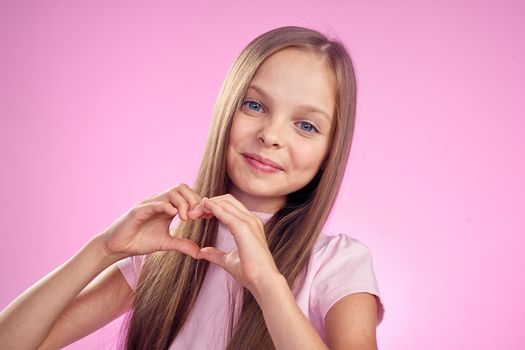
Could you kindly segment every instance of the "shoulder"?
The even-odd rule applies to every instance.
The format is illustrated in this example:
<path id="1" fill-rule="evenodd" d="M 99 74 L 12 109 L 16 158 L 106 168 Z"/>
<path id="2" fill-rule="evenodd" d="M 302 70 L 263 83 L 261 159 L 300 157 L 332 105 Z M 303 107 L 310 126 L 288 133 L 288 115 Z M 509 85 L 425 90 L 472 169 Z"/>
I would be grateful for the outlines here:
<path id="1" fill-rule="evenodd" d="M 340 234 L 326 235 L 321 233 L 318 238 L 313 250 L 313 254 L 326 258 L 339 258 L 348 259 L 354 257 L 371 257 L 372 253 L 368 246 L 355 238 L 345 234 L 339 233 Z"/>
<path id="2" fill-rule="evenodd" d="M 378 305 L 378 322 L 382 320 L 383 309 L 372 261 L 372 253 L 368 246 L 357 239 L 345 234 L 325 235 L 320 234 L 312 253 L 312 265 L 316 271 L 313 280 L 312 300 L 323 319 L 331 307 L 340 299 L 351 294 L 364 292 L 377 296 Z"/>
<path id="3" fill-rule="evenodd" d="M 317 271 L 325 275 L 330 271 L 330 275 L 337 276 L 355 277 L 356 270 L 360 269 L 369 274 L 373 274 L 372 265 L 372 253 L 368 246 L 356 239 L 348 235 L 343 234 L 327 235 L 320 234 L 312 252 L 312 256 Z"/>

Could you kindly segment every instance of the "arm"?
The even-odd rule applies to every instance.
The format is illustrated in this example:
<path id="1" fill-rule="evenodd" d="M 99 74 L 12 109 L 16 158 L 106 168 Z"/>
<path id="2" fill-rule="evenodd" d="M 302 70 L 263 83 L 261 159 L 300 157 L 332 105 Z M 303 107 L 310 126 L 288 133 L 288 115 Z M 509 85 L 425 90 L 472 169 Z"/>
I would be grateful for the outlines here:
<path id="1" fill-rule="evenodd" d="M 317 350 L 322 349 L 328 349 L 315 329 L 305 316 L 299 307 L 284 277 L 279 275 L 266 279 L 252 292 L 262 310 L 267 327 L 276 349 L 313 349 Z"/>
<path id="2" fill-rule="evenodd" d="M 235 241 L 237 248 L 227 253 L 213 247 L 201 248 L 196 255 L 196 259 L 205 259 L 218 265 L 232 275 L 241 285 L 249 290 L 261 308 L 264 319 L 273 343 L 277 349 L 328 349 L 325 343 L 298 306 L 285 278 L 278 270 L 268 246 L 263 224 L 260 218 L 249 212 L 243 204 L 230 194 L 210 198 L 203 198 L 202 205 L 207 208 L 223 223 L 227 226 Z M 370 336 L 369 320 L 375 320 L 377 309 L 370 307 L 370 297 L 356 296 L 349 297 L 350 302 L 340 303 L 334 308 L 332 301 L 337 295 L 360 283 L 374 290 L 375 278 L 372 268 L 370 251 L 365 245 L 347 236 L 340 234 L 329 240 L 325 246 L 323 253 L 325 269 L 316 272 L 317 286 L 325 300 L 322 313 L 327 315 L 332 308 L 330 325 L 326 327 L 330 335 L 326 341 L 335 349 L 351 347 L 357 348 L 364 344 L 367 350 L 376 348 L 375 341 L 375 328 Z M 345 284 L 334 289 L 330 284 L 342 277 L 350 279 Z M 344 324 L 333 325 L 333 320 L 343 320 Z M 360 325 L 351 330 L 346 327 Z M 327 288 L 333 291 L 326 295 Z M 329 305 L 333 306 L 328 310 L 324 309 Z M 349 293 L 341 294 L 347 297 Z M 361 325 L 361 320 L 367 325 Z M 371 316 L 370 311 L 376 312 Z M 346 316 L 349 311 L 352 315 Z"/>
<path id="3" fill-rule="evenodd" d="M 132 297 L 132 291 L 116 266 L 110 266 L 119 260 L 132 255 L 143 255 L 159 251 L 178 251 L 195 257 L 201 248 L 193 241 L 172 236 L 168 231 L 170 223 L 181 208 L 184 220 L 208 217 L 210 213 L 202 208 L 189 216 L 188 209 L 196 206 L 201 201 L 200 196 L 185 184 L 181 184 L 157 195 L 152 196 L 140 202 L 121 216 L 108 228 L 91 240 L 72 257 L 19 296 L 0 313 L 0 347 L 11 349 L 54 349 L 68 344 L 90 333 L 123 313 L 130 304 Z M 87 284 L 104 270 L 108 270 L 101 277 L 84 290 Z"/>
<path id="4" fill-rule="evenodd" d="M 0 343 L 4 348 L 15 349 L 37 349 L 50 333 L 55 323 L 71 302 L 84 288 L 92 280 L 101 272 L 119 259 L 106 254 L 101 239 L 97 236 L 86 244 L 74 256 L 36 283 L 10 303 L 0 314 Z M 74 308 L 79 309 L 81 304 L 82 296 L 76 300 Z M 64 327 L 64 317 L 57 322 L 57 327 Z M 87 294 L 83 294 L 84 299 Z"/>
<path id="5" fill-rule="evenodd" d="M 117 265 L 113 264 L 90 283 L 68 306 L 60 316 L 43 342 L 37 350 L 60 349 L 88 335 L 107 324 L 121 315 L 128 310 L 131 306 L 132 299 L 131 294 L 132 290 L 123 276 Z"/>
<path id="6" fill-rule="evenodd" d="M 328 349 L 315 329 L 310 323 L 298 306 L 292 293 L 283 275 L 269 279 L 258 287 L 254 296 L 262 309 L 266 324 L 276 349 Z M 327 339 L 331 349 L 360 349 L 377 350 L 376 336 L 377 304 L 374 295 L 367 293 L 353 293 L 341 299 L 332 306 L 325 317 L 325 325 L 327 333 Z"/>
<path id="7" fill-rule="evenodd" d="M 251 212 L 238 200 L 230 194 L 210 198 L 203 198 L 202 205 L 209 210 L 223 223 L 227 226 L 233 236 L 237 248 L 227 253 L 213 247 L 203 247 L 196 254 L 196 259 L 205 259 L 219 266 L 228 272 L 244 287 L 250 291 L 262 310 L 263 316 L 274 345 L 276 349 L 328 349 L 315 329 L 304 315 L 298 306 L 285 278 L 278 270 L 268 246 L 262 220 Z"/>
<path id="8" fill-rule="evenodd" d="M 331 307 L 325 317 L 325 326 L 327 334 L 327 339 L 331 349 L 356 349 L 377 350 L 376 334 L 377 318 L 377 304 L 376 297 L 370 293 L 360 292 L 348 295 L 342 298 Z"/>

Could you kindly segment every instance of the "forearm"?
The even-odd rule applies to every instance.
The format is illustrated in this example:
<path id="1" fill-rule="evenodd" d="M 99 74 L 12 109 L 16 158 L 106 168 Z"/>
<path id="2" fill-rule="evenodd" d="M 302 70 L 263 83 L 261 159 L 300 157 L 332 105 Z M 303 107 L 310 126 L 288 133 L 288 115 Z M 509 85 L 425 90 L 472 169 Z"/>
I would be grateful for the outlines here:
<path id="1" fill-rule="evenodd" d="M 287 349 L 329 349 L 319 335 L 300 309 L 285 279 L 281 274 L 262 283 L 253 294 L 262 310 L 266 324 L 276 349 L 280 350 Z"/>
<path id="2" fill-rule="evenodd" d="M 117 260 L 108 256 L 103 248 L 99 235 L 84 245 L 76 254 L 36 283 L 19 296 L 0 313 L 0 344 L 7 349 L 36 349 L 49 333 L 54 323 L 66 307 L 83 288 L 101 272 Z"/>

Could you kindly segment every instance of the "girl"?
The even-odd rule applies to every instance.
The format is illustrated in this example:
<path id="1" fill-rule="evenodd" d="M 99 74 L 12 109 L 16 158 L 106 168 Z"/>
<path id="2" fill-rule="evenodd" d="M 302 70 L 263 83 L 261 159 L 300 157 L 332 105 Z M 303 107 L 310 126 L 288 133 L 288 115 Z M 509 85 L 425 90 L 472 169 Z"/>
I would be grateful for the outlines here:
<path id="1" fill-rule="evenodd" d="M 7 349 L 58 349 L 96 330 L 130 309 L 124 327 L 126 349 L 371 349 L 377 348 L 375 331 L 383 313 L 369 251 L 366 246 L 346 235 L 327 236 L 321 233 L 340 187 L 348 159 L 354 126 L 356 101 L 356 84 L 352 63 L 343 45 L 311 29 L 290 26 L 274 29 L 257 37 L 243 50 L 231 68 L 219 94 L 203 159 L 194 188 L 182 184 L 143 200 L 91 240 L 69 260 L 18 297 L 0 315 L 0 347 Z M 181 220 L 170 229 L 176 215 Z"/>

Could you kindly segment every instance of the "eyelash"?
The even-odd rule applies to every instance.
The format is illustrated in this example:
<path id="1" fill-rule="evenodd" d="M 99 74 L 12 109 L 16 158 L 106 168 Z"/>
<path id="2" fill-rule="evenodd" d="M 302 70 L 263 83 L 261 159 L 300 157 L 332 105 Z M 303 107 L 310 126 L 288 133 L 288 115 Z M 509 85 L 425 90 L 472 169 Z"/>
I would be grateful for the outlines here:
<path id="1" fill-rule="evenodd" d="M 251 100 L 245 100 L 242 104 L 243 106 L 247 104 L 254 103 L 261 107 L 263 106 L 259 103 L 255 101 Z M 299 122 L 301 123 L 305 123 L 311 125 L 313 131 L 314 131 L 317 133 L 320 131 L 311 123 L 303 121 Z M 312 133 L 312 131 L 308 131 L 303 129 L 300 130 L 307 132 L 308 133 Z M 256 112 L 258 112 L 259 111 L 254 111 Z M 251 110 L 253 111 L 254 110 L 250 109 Z"/>

